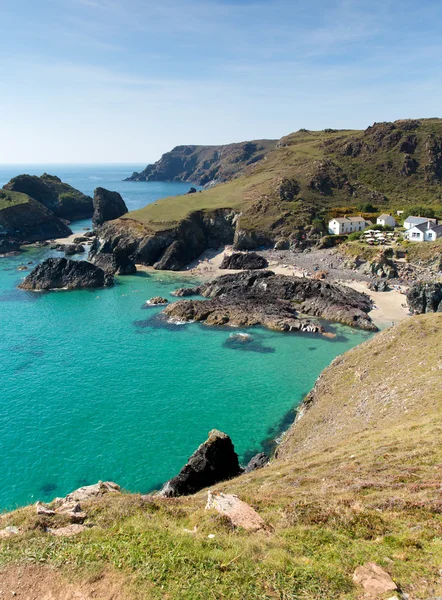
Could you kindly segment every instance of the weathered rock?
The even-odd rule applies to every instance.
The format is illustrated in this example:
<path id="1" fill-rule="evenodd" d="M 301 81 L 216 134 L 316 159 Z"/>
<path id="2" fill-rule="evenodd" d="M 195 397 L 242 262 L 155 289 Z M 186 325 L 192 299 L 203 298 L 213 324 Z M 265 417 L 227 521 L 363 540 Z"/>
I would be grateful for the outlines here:
<path id="1" fill-rule="evenodd" d="M 390 287 L 385 279 L 381 279 L 375 278 L 377 279 L 372 279 L 368 285 L 368 289 L 372 291 L 381 292 L 385 292 L 390 291 Z"/>
<path id="2" fill-rule="evenodd" d="M 389 574 L 377 564 L 372 562 L 368 562 L 361 566 L 357 567 L 353 575 L 353 581 L 363 587 L 366 592 L 372 596 L 381 597 L 388 592 L 397 590 L 397 586 L 394 582 Z"/>
<path id="3" fill-rule="evenodd" d="M 87 517 L 87 513 L 82 510 L 80 503 L 73 501 L 65 501 L 55 509 L 55 513 L 67 516 L 72 523 L 78 523 L 82 524 Z"/>
<path id="4" fill-rule="evenodd" d="M 245 270 L 251 270 L 267 268 L 268 266 L 268 261 L 263 257 L 254 252 L 248 252 L 244 253 L 240 252 L 236 252 L 225 256 L 220 266 L 220 269 Z"/>
<path id="5" fill-rule="evenodd" d="M 240 527 L 248 531 L 255 532 L 266 528 L 265 522 L 259 514 L 249 505 L 240 499 L 235 495 L 214 492 L 208 491 L 208 498 L 206 506 L 206 510 L 214 509 L 220 514 L 228 519 L 234 527 Z"/>
<path id="6" fill-rule="evenodd" d="M 80 524 L 71 524 L 64 527 L 58 528 L 57 529 L 51 528 L 47 529 L 48 533 L 58 537 L 71 537 L 87 530 L 88 528 L 87 526 Z"/>
<path id="7" fill-rule="evenodd" d="M 75 244 L 68 244 L 64 246 L 64 252 L 66 256 L 69 256 L 74 255 L 80 253 L 84 253 L 85 249 L 83 245 L 73 243 Z"/>
<path id="8" fill-rule="evenodd" d="M 92 221 L 94 226 L 97 227 L 107 222 L 118 218 L 127 213 L 128 211 L 127 207 L 121 195 L 117 192 L 109 191 L 101 187 L 97 187 L 94 192 L 93 204 L 94 210 Z"/>
<path id="9" fill-rule="evenodd" d="M 19 534 L 20 534 L 20 530 L 17 527 L 13 526 L 8 526 L 1 530 L 0 531 L 0 539 L 4 538 L 2 539 L 13 537 Z"/>
<path id="10" fill-rule="evenodd" d="M 212 430 L 209 434 L 208 440 L 200 445 L 177 476 L 167 482 L 161 491 L 160 495 L 171 497 L 191 494 L 222 481 L 230 479 L 240 474 L 241 470 L 233 444 L 229 436 L 217 430 Z"/>
<path id="11" fill-rule="evenodd" d="M 18 252 L 20 251 L 20 243 L 17 241 L 12 239 L 0 238 L 0 255 L 1 255 Z"/>
<path id="12" fill-rule="evenodd" d="M 181 297 L 197 295 L 199 294 L 199 288 L 197 285 L 196 287 L 192 287 L 178 288 L 178 289 L 171 292 L 171 295 L 177 297 Z"/>
<path id="13" fill-rule="evenodd" d="M 416 314 L 421 314 L 433 312 L 442 312 L 442 283 L 428 283 L 418 282 L 410 287 L 407 293 L 407 302 L 411 311 Z"/>
<path id="14" fill-rule="evenodd" d="M 94 265 L 86 261 L 76 261 L 63 258 L 49 258 L 37 266 L 33 270 L 25 279 L 19 287 L 25 290 L 47 290 L 59 288 L 69 289 L 106 287 L 113 284 L 113 277 Z"/>
<path id="15" fill-rule="evenodd" d="M 82 237 L 88 240 L 92 239 L 90 238 L 95 238 L 97 234 L 96 231 L 86 231 Z"/>
<path id="16" fill-rule="evenodd" d="M 378 330 L 367 314 L 372 308 L 372 303 L 368 296 L 347 287 L 313 279 L 275 275 L 272 271 L 248 272 L 224 275 L 198 287 L 199 294 L 212 299 L 207 301 L 195 300 L 180 301 L 167 306 L 163 313 L 174 319 L 189 321 L 203 321 L 211 325 L 251 326 L 260 324 L 266 327 L 281 331 L 322 331 L 322 326 L 300 318 L 299 313 L 327 319 L 370 331 Z"/>
<path id="17" fill-rule="evenodd" d="M 264 453 L 259 453 L 252 457 L 252 458 L 247 465 L 244 472 L 249 473 L 255 470 L 261 469 L 269 463 L 269 457 Z"/>
<path id="18" fill-rule="evenodd" d="M 370 263 L 367 263 L 365 270 L 369 273 L 379 278 L 385 278 L 390 279 L 398 277 L 398 273 L 397 268 L 391 257 L 394 251 L 390 250 L 385 250 L 387 251 L 382 251 L 376 259 Z"/>
<path id="19" fill-rule="evenodd" d="M 290 241 L 288 240 L 277 240 L 274 246 L 274 249 L 282 251 L 283 250 L 288 250 L 290 247 Z"/>
<path id="20" fill-rule="evenodd" d="M 89 238 L 84 235 L 85 236 L 79 236 L 75 238 L 74 237 L 73 243 L 76 244 L 88 243 L 90 242 Z"/>
<path id="21" fill-rule="evenodd" d="M 51 516 L 55 516 L 55 511 L 41 503 L 42 502 L 37 501 L 36 505 L 36 511 L 37 515 Z"/>
<path id="22" fill-rule="evenodd" d="M 92 485 L 81 487 L 67 495 L 64 500 L 67 502 L 82 502 L 102 496 L 109 493 L 120 493 L 120 486 L 114 482 L 108 481 L 104 482 L 100 481 L 97 483 Z"/>
<path id="23" fill-rule="evenodd" d="M 163 305 L 168 304 L 168 300 L 167 299 L 160 296 L 156 296 L 147 301 L 144 306 L 147 307 L 159 305 Z"/>

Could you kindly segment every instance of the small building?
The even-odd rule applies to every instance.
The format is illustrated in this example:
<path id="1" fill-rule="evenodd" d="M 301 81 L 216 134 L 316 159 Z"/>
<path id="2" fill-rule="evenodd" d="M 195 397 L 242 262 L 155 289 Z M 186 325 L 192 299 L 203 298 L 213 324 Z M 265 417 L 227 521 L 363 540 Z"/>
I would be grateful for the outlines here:
<path id="1" fill-rule="evenodd" d="M 415 226 L 425 224 L 429 221 L 430 221 L 435 224 L 437 224 L 437 220 L 438 219 L 422 217 L 410 216 L 404 221 L 404 228 L 407 230 Z"/>
<path id="2" fill-rule="evenodd" d="M 407 230 L 404 237 L 410 241 L 423 242 L 427 241 L 429 242 L 434 241 L 442 236 L 442 225 L 436 225 L 433 220 L 427 220 L 425 223 L 419 224 L 412 227 Z"/>
<path id="3" fill-rule="evenodd" d="M 337 235 L 348 234 L 354 232 L 361 231 L 370 224 L 362 216 L 354 217 L 346 217 L 330 219 L 329 223 L 328 228 L 330 234 Z"/>
<path id="4" fill-rule="evenodd" d="M 392 216 L 388 214 L 381 214 L 377 219 L 376 223 L 385 227 L 386 226 L 396 227 L 396 222 L 393 216 Z"/>

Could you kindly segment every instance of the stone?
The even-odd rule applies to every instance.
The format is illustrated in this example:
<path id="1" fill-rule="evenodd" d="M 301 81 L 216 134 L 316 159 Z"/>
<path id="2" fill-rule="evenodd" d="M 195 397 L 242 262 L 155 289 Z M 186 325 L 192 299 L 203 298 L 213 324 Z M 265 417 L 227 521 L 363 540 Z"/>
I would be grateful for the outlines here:
<path id="1" fill-rule="evenodd" d="M 269 457 L 264 453 L 259 453 L 252 457 L 252 458 L 247 465 L 244 472 L 249 473 L 255 470 L 261 469 L 269 463 Z"/>
<path id="2" fill-rule="evenodd" d="M 84 525 L 80 524 L 71 524 L 64 527 L 58 528 L 57 529 L 51 528 L 47 528 L 47 532 L 55 536 L 60 537 L 71 537 L 80 533 L 81 533 L 89 528 Z"/>
<path id="3" fill-rule="evenodd" d="M 86 512 L 82 510 L 80 503 L 71 500 L 69 501 L 64 501 L 59 507 L 55 509 L 55 514 L 62 514 L 68 516 L 72 523 L 83 523 L 87 516 Z"/>
<path id="4" fill-rule="evenodd" d="M 38 500 L 35 506 L 36 506 L 36 511 L 37 515 L 51 516 L 55 515 L 55 510 L 51 509 L 40 502 Z"/>
<path id="5" fill-rule="evenodd" d="M 104 272 L 102 269 L 86 261 L 77 261 L 64 258 L 49 258 L 44 261 L 33 269 L 32 271 L 19 286 L 20 289 L 29 290 L 72 289 L 107 287 L 113 285 L 113 276 Z"/>
<path id="6" fill-rule="evenodd" d="M 213 492 L 209 490 L 206 510 L 214 509 L 221 515 L 227 518 L 234 527 L 240 527 L 248 531 L 254 532 L 266 529 L 265 523 L 261 516 L 249 505 L 240 499 L 235 495 Z"/>
<path id="7" fill-rule="evenodd" d="M 442 312 L 442 283 L 431 283 L 417 282 L 408 289 L 406 297 L 410 311 L 416 314 L 422 314 L 434 312 Z"/>
<path id="8" fill-rule="evenodd" d="M 93 485 L 81 487 L 67 495 L 65 499 L 66 502 L 83 502 L 94 498 L 101 497 L 106 494 L 111 493 L 120 493 L 120 486 L 114 482 L 108 481 L 104 482 L 100 481 Z"/>
<path id="9" fill-rule="evenodd" d="M 2 539 L 13 537 L 16 535 L 20 534 L 20 530 L 17 527 L 13 526 L 8 526 L 1 530 L 0 531 L 0 539 L 4 538 Z"/>
<path id="10" fill-rule="evenodd" d="M 160 296 L 158 296 L 152 298 L 145 303 L 144 307 L 147 307 L 159 305 L 163 305 L 168 304 L 168 300 L 167 299 Z"/>
<path id="11" fill-rule="evenodd" d="M 379 292 L 385 292 L 390 291 L 390 287 L 385 279 L 381 279 L 375 278 L 376 279 L 372 279 L 368 285 L 368 289 L 372 291 Z"/>
<path id="12" fill-rule="evenodd" d="M 83 245 L 79 244 L 66 244 L 63 249 L 66 256 L 70 256 L 79 253 L 84 253 L 85 249 Z"/>
<path id="13" fill-rule="evenodd" d="M 105 222 L 117 219 L 128 212 L 128 209 L 121 195 L 117 192 L 107 190 L 101 187 L 97 187 L 94 192 L 93 204 L 94 210 L 92 220 L 94 227 L 98 227 L 104 224 Z"/>
<path id="14" fill-rule="evenodd" d="M 225 256 L 220 266 L 220 269 L 247 270 L 263 269 L 268 267 L 268 261 L 263 257 L 254 252 L 235 252 L 230 255 Z"/>
<path id="15" fill-rule="evenodd" d="M 83 236 L 79 236 L 74 238 L 73 243 L 76 244 L 88 243 L 90 241 L 89 238 L 84 235 Z"/>
<path id="16" fill-rule="evenodd" d="M 207 441 L 200 445 L 177 476 L 166 483 L 159 494 L 166 497 L 172 497 L 192 494 L 204 488 L 237 476 L 242 472 L 233 444 L 229 436 L 215 429 L 210 432 Z"/>
<path id="17" fill-rule="evenodd" d="M 188 287 L 180 288 L 171 292 L 171 295 L 177 297 L 183 297 L 187 296 L 198 295 L 199 293 L 199 287 L 197 286 L 192 288 Z"/>
<path id="18" fill-rule="evenodd" d="M 373 596 L 381 597 L 388 592 L 397 590 L 397 586 L 394 582 L 389 574 L 377 564 L 372 562 L 368 562 L 363 565 L 356 568 L 353 575 L 353 581 L 356 583 L 361 585 L 367 593 Z"/>

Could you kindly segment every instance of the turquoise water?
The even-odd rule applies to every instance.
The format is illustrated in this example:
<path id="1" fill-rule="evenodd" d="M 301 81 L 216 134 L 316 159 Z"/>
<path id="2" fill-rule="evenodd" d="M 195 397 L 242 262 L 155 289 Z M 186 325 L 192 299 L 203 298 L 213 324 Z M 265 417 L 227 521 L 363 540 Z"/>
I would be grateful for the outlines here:
<path id="1" fill-rule="evenodd" d="M 368 338 L 368 334 L 340 326 L 329 327 L 338 334 L 334 340 L 306 334 L 280 334 L 257 328 L 250 331 L 254 343 L 234 345 L 231 328 L 209 328 L 200 324 L 170 325 L 159 316 L 160 308 L 142 309 L 144 302 L 154 295 L 167 295 L 184 282 L 172 274 L 137 275 L 118 278 L 115 287 L 106 290 L 38 293 L 23 292 L 16 287 L 26 273 L 16 270 L 20 264 L 59 254 L 45 249 L 32 249 L 19 256 L 0 259 L 0 471 L 2 478 L 0 489 L 0 510 L 64 494 L 82 485 L 110 478 L 131 491 L 146 492 L 173 476 L 212 428 L 219 428 L 231 435 L 242 461 L 261 449 L 264 440 L 274 439 L 293 416 L 292 409 L 310 389 L 321 371 L 334 357 Z M 135 204 L 139 189 L 124 191 L 122 182 L 110 187 L 104 178 L 102 185 L 122 192 L 125 199 Z M 170 195 L 173 184 L 154 184 L 163 195 Z M 133 184 L 145 187 L 144 198 L 156 196 L 149 184 Z M 60 170 L 53 173 L 68 179 Z"/>

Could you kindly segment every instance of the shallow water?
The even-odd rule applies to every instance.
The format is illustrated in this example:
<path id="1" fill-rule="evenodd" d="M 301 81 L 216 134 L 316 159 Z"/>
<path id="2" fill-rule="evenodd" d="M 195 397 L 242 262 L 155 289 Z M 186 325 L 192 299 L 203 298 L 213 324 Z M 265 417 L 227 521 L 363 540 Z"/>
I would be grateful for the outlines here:
<path id="1" fill-rule="evenodd" d="M 293 409 L 310 389 L 321 371 L 334 357 L 368 338 L 368 334 L 340 326 L 330 327 L 338 334 L 335 340 L 309 334 L 280 334 L 258 328 L 247 331 L 252 337 L 246 342 L 231 336 L 238 331 L 230 328 L 210 328 L 200 324 L 172 325 L 160 317 L 161 307 L 142 308 L 145 301 L 156 295 L 165 296 L 184 283 L 174 274 L 135 275 L 117 278 L 117 285 L 105 290 L 38 293 L 24 292 L 16 287 L 27 273 L 16 270 L 20 264 L 59 254 L 45 249 L 31 249 L 18 256 L 0 259 L 0 471 L 2 478 L 0 489 L 0 510 L 62 495 L 79 486 L 110 478 L 131 491 L 147 492 L 175 474 L 212 428 L 221 429 L 230 435 L 243 462 L 261 448 L 264 440 L 274 439 L 293 417 Z M 121 191 L 127 201 L 129 197 L 116 180 L 100 184 Z M 172 193 L 165 185 L 163 195 Z"/>

